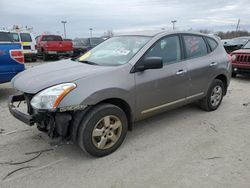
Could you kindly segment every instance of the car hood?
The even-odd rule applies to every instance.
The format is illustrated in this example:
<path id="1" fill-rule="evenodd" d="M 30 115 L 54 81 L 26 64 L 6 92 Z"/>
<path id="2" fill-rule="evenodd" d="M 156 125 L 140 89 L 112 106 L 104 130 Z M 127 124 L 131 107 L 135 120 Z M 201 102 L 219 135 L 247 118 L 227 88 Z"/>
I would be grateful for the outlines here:
<path id="1" fill-rule="evenodd" d="M 246 54 L 250 54 L 250 49 L 240 49 L 233 52 L 234 53 L 239 53 Z"/>
<path id="2" fill-rule="evenodd" d="M 13 87 L 22 92 L 27 93 L 34 94 L 44 89 L 57 84 L 69 82 L 73 82 L 78 79 L 91 76 L 99 73 L 108 71 L 114 69 L 114 67 L 100 66 L 94 65 L 90 65 L 83 63 L 77 62 L 70 60 L 63 60 L 52 63 L 49 63 L 31 68 L 20 73 L 12 79 L 11 83 Z"/>

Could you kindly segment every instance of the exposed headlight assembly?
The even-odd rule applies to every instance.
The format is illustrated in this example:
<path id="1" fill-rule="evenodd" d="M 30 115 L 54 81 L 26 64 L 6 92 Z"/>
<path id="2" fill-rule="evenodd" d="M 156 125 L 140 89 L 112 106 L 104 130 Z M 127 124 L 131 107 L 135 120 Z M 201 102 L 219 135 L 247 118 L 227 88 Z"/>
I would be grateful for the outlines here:
<path id="1" fill-rule="evenodd" d="M 36 109 L 51 110 L 53 110 L 57 108 L 57 107 L 65 96 L 71 91 L 76 88 L 76 84 L 72 83 L 64 83 L 54 86 L 53 86 L 42 91 L 37 94 L 32 98 L 31 103 L 32 107 Z"/>

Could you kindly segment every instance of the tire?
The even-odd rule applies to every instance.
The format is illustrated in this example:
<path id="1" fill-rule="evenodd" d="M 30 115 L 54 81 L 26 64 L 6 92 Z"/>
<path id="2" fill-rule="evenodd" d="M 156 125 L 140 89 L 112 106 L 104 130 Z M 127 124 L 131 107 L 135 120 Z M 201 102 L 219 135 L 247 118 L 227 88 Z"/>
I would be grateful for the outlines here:
<path id="1" fill-rule="evenodd" d="M 42 54 L 43 58 L 43 61 L 48 61 L 48 55 L 45 53 Z"/>
<path id="2" fill-rule="evenodd" d="M 110 104 L 99 104 L 91 109 L 83 119 L 80 125 L 78 132 L 78 143 L 81 149 L 85 151 L 91 155 L 97 157 L 102 157 L 110 154 L 116 150 L 123 142 L 126 136 L 128 128 L 128 121 L 125 112 L 117 106 Z"/>
<path id="3" fill-rule="evenodd" d="M 237 73 L 232 73 L 232 77 L 235 78 L 237 75 Z"/>
<path id="4" fill-rule="evenodd" d="M 36 62 L 37 60 L 37 58 L 32 58 L 32 62 Z"/>
<path id="5" fill-rule="evenodd" d="M 218 79 L 215 79 L 212 83 L 209 89 L 208 90 L 206 97 L 201 100 L 200 102 L 200 106 L 203 110 L 208 111 L 213 111 L 217 109 L 220 105 L 223 99 L 223 97 L 225 93 L 225 87 L 222 81 Z M 213 96 L 214 100 L 212 98 Z"/>

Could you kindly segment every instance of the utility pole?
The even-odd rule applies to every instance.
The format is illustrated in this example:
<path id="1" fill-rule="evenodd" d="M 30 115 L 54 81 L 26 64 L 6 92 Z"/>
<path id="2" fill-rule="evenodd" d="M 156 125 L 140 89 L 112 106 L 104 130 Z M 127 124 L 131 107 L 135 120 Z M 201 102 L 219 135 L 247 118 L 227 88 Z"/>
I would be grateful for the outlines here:
<path id="1" fill-rule="evenodd" d="M 66 25 L 67 21 L 61 21 L 62 25 L 63 23 L 64 29 L 64 39 L 66 39 Z"/>
<path id="2" fill-rule="evenodd" d="M 90 36 L 92 39 L 92 34 L 93 28 L 89 28 L 90 32 Z"/>
<path id="3" fill-rule="evenodd" d="M 170 21 L 172 22 L 173 26 L 173 30 L 175 30 L 175 23 L 178 21 L 175 20 Z"/>
<path id="4" fill-rule="evenodd" d="M 240 19 L 239 18 L 237 24 L 236 28 L 236 32 L 240 31 L 239 30 L 240 23 Z"/>

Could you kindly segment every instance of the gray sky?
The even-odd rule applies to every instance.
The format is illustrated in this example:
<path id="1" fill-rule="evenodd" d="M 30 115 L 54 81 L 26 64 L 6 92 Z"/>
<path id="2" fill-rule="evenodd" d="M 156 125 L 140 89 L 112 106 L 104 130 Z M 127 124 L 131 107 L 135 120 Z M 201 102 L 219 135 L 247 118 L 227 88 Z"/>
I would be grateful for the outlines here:
<path id="1" fill-rule="evenodd" d="M 66 25 L 68 38 L 89 36 L 89 27 L 93 28 L 93 35 L 97 36 L 102 35 L 104 31 L 110 29 L 116 32 L 127 30 L 156 29 L 166 28 L 168 30 L 172 28 L 171 20 L 177 20 L 176 26 L 179 30 L 198 29 L 209 29 L 214 31 L 223 30 L 235 30 L 236 25 L 239 18 L 241 19 L 241 29 L 250 30 L 250 0 L 171 0 L 84 0 L 70 0 L 66 1 L 54 0 L 0 0 L 0 28 L 11 26 L 15 24 L 32 27 L 34 28 L 35 34 L 40 34 L 45 31 L 55 34 L 63 34 L 63 26 L 60 21 L 65 19 L 68 23 Z"/>

